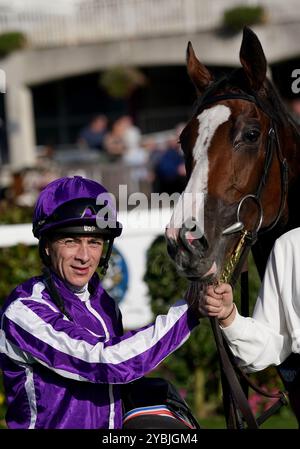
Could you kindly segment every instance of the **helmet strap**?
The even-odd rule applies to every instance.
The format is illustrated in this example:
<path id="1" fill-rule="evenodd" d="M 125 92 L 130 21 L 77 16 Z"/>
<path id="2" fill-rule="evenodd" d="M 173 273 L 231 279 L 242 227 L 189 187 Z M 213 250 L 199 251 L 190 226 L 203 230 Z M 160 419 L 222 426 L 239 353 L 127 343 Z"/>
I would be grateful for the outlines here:
<path id="1" fill-rule="evenodd" d="M 39 252 L 40 258 L 45 266 L 48 267 L 51 265 L 51 261 L 49 256 L 47 255 L 45 247 L 46 245 L 46 239 L 43 237 L 42 236 L 39 240 Z"/>
<path id="2" fill-rule="evenodd" d="M 109 266 L 109 259 L 110 259 L 113 247 L 114 240 L 113 238 L 109 240 L 108 245 L 108 247 L 105 256 L 101 257 L 99 265 L 101 268 L 101 274 L 104 276 L 106 273 Z"/>
<path id="3" fill-rule="evenodd" d="M 50 269 L 48 267 L 44 267 L 43 269 L 44 279 L 44 283 L 46 287 L 52 298 L 55 302 L 60 311 L 71 321 L 73 321 L 71 317 L 67 312 L 65 308 L 64 302 L 55 285 L 53 281 Z"/>

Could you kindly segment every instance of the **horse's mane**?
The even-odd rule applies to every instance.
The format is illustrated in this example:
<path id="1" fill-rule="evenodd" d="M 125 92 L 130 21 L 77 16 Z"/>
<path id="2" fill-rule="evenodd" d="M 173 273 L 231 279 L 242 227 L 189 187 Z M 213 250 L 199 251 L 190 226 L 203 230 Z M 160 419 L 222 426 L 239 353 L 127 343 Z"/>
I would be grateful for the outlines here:
<path id="1" fill-rule="evenodd" d="M 268 101 L 275 117 L 276 122 L 280 123 L 284 126 L 289 126 L 291 127 L 296 138 L 300 145 L 300 129 L 299 125 L 294 118 L 284 102 L 281 97 L 276 87 L 267 79 L 266 82 L 266 86 Z"/>

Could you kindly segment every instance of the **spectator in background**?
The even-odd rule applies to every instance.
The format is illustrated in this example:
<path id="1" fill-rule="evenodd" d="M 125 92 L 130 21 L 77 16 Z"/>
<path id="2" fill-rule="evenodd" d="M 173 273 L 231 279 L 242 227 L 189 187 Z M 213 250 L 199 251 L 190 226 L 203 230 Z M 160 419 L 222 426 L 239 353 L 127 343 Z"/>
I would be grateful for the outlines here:
<path id="1" fill-rule="evenodd" d="M 116 120 L 112 125 L 111 130 L 107 135 L 105 141 L 105 148 L 107 153 L 113 160 L 117 159 L 121 159 L 126 165 L 133 166 L 141 165 L 147 162 L 147 154 L 141 144 L 141 131 L 133 123 L 133 119 L 128 115 L 123 115 Z"/>
<path id="2" fill-rule="evenodd" d="M 125 115 L 118 120 L 123 128 L 123 137 L 125 148 L 122 160 L 127 167 L 129 167 L 130 190 L 135 191 L 144 191 L 146 186 L 145 182 L 148 176 L 148 172 L 146 167 L 147 159 L 148 159 L 146 150 L 142 147 L 142 138 L 140 129 L 134 125 L 132 117 Z"/>
<path id="3" fill-rule="evenodd" d="M 147 176 L 148 181 L 151 185 L 151 192 L 159 192 L 159 183 L 156 174 L 156 168 L 164 151 L 160 144 L 156 142 L 155 138 L 151 137 L 144 137 L 142 143 L 142 145 L 147 154 L 148 175 Z"/>
<path id="4" fill-rule="evenodd" d="M 121 118 L 119 118 L 111 124 L 110 130 L 105 137 L 104 146 L 105 150 L 111 161 L 115 161 L 122 158 L 126 151 L 126 145 L 124 135 L 127 125 Z"/>
<path id="5" fill-rule="evenodd" d="M 123 156 L 123 159 L 126 164 L 130 166 L 135 166 L 144 164 L 147 160 L 147 154 L 141 143 L 141 132 L 139 128 L 134 125 L 132 117 L 126 115 L 118 119 L 122 122 L 123 130 L 123 137 L 125 144 L 125 152 Z"/>
<path id="6" fill-rule="evenodd" d="M 34 204 L 41 190 L 49 183 L 57 178 L 58 174 L 55 168 L 49 165 L 48 167 L 44 166 L 28 167 L 14 173 L 13 176 L 13 181 L 10 190 L 10 200 L 14 202 L 17 205 L 23 207 L 32 207 Z"/>
<path id="7" fill-rule="evenodd" d="M 91 121 L 88 126 L 82 129 L 79 134 L 79 144 L 87 147 L 91 149 L 96 149 L 102 151 L 104 150 L 104 141 L 107 131 L 107 125 L 108 121 L 106 115 L 96 115 Z"/>
<path id="8" fill-rule="evenodd" d="M 159 159 L 155 168 L 155 176 L 156 180 L 155 184 L 158 189 L 158 193 L 162 193 L 165 192 L 171 195 L 172 193 L 177 192 L 181 193 L 184 189 L 186 184 L 186 175 L 184 157 L 179 143 L 178 142 L 179 136 L 184 126 L 180 124 L 176 128 L 173 137 L 168 141 L 166 150 L 163 153 Z"/>

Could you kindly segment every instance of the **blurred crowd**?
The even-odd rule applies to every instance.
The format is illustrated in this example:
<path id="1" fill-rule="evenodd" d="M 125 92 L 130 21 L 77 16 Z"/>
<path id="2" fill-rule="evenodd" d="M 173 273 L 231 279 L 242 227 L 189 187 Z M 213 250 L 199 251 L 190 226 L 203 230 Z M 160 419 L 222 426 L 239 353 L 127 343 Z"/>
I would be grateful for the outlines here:
<path id="1" fill-rule="evenodd" d="M 79 131 L 77 142 L 71 147 L 80 153 L 80 157 L 74 160 L 74 152 L 71 152 L 68 161 L 72 166 L 71 171 L 65 172 L 66 168 L 56 156 L 56 149 L 50 146 L 45 146 L 38 150 L 36 166 L 13 172 L 7 167 L 0 168 L 0 202 L 10 202 L 22 206 L 32 206 L 41 190 L 51 181 L 61 176 L 76 174 L 85 175 L 83 168 L 84 163 L 89 161 L 90 165 L 101 166 L 106 173 L 113 167 L 111 179 L 115 187 L 120 183 L 126 183 L 126 179 L 131 183 L 131 190 L 149 193 L 153 192 L 170 194 L 183 191 L 186 184 L 186 174 L 183 154 L 179 142 L 179 136 L 185 124 L 181 123 L 158 139 L 158 134 L 142 135 L 141 130 L 135 125 L 131 116 L 123 115 L 113 121 L 109 121 L 106 115 L 100 114 L 93 117 L 90 122 Z M 295 121 L 300 124 L 300 98 L 295 98 L 287 102 L 287 107 Z M 110 184 L 107 188 L 114 190 Z M 147 185 L 146 189 L 140 186 Z M 93 159 L 88 158 L 93 154 Z M 118 174 L 122 175 L 122 180 Z"/>
<path id="2" fill-rule="evenodd" d="M 147 155 L 142 146 L 142 136 L 139 128 L 134 125 L 133 120 L 129 115 L 124 115 L 110 123 L 105 115 L 98 115 L 93 118 L 89 124 L 80 131 L 78 141 L 79 147 L 97 150 L 110 162 L 121 160 L 129 165 L 139 165 L 145 163 L 147 159 Z"/>
<path id="3" fill-rule="evenodd" d="M 80 130 L 75 147 L 79 152 L 82 162 L 89 159 L 90 154 L 97 155 L 92 164 L 104 165 L 107 172 L 111 166 L 119 166 L 123 173 L 128 170 L 137 192 L 141 184 L 147 184 L 147 193 L 156 192 L 160 193 L 165 192 L 169 194 L 182 191 L 185 186 L 185 167 L 183 154 L 179 142 L 179 136 L 185 124 L 179 124 L 162 138 L 158 139 L 156 135 L 142 135 L 141 131 L 134 123 L 132 117 L 124 115 L 110 123 L 104 114 L 96 116 L 84 127 Z M 62 165 L 56 158 L 56 149 L 50 146 L 45 146 L 39 149 L 36 166 L 12 172 L 6 166 L 0 174 L 0 201 L 9 201 L 21 206 L 32 206 L 41 190 L 50 182 L 60 176 L 64 174 Z M 78 161 L 78 171 L 83 165 Z M 117 185 L 119 180 L 115 178 L 114 181 Z"/>

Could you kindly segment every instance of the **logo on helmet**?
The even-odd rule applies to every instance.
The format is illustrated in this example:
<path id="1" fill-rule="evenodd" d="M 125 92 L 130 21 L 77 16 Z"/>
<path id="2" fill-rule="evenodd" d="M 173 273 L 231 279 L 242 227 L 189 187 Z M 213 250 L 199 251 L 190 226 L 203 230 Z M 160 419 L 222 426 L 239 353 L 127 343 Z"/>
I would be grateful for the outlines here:
<path id="1" fill-rule="evenodd" d="M 84 225 L 83 228 L 85 232 L 93 232 L 97 229 L 96 228 L 95 226 L 90 226 Z"/>

